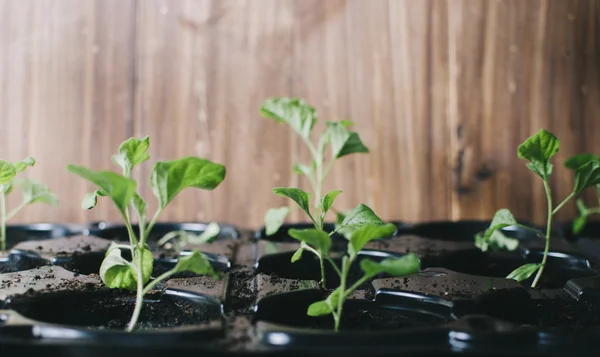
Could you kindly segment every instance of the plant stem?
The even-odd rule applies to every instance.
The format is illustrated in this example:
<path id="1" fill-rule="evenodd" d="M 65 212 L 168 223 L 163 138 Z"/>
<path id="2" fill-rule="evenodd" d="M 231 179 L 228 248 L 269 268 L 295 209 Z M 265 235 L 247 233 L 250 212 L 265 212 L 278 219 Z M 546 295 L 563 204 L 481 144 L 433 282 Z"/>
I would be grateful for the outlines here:
<path id="1" fill-rule="evenodd" d="M 546 232 L 545 238 L 546 240 L 544 253 L 540 268 L 539 268 L 537 273 L 531 286 L 532 288 L 536 287 L 545 267 L 546 262 L 549 251 L 551 230 L 553 210 L 552 207 L 552 199 L 550 189 L 548 182 L 544 179 L 544 187 L 546 192 L 548 207 L 548 212 Z M 562 205 L 566 201 L 563 201 Z"/>
<path id="2" fill-rule="evenodd" d="M 557 213 L 567 202 L 575 196 L 575 193 L 573 192 L 563 200 L 551 213 L 553 215 Z"/>
<path id="3" fill-rule="evenodd" d="M 346 280 L 348 272 L 348 265 L 349 267 L 347 256 L 344 256 L 342 260 L 342 275 L 340 281 L 340 286 L 339 291 L 340 291 L 338 300 L 337 313 L 337 319 L 334 315 L 335 322 L 335 326 L 334 331 L 337 332 L 339 331 L 339 327 L 343 310 L 343 305 L 345 300 L 345 296 Z"/>
<path id="4" fill-rule="evenodd" d="M 322 252 L 319 252 L 320 269 L 321 273 L 321 287 L 324 289 L 326 289 L 326 281 L 325 272 L 324 261 Z"/>
<path id="5" fill-rule="evenodd" d="M 159 216 L 162 212 L 162 210 L 160 207 L 155 213 L 153 217 L 150 222 L 146 228 L 145 232 L 145 236 L 147 237 L 154 226 Z"/>
<path id="6" fill-rule="evenodd" d="M 0 195 L 0 217 L 1 221 L 0 226 L 0 232 L 1 250 L 4 251 L 6 250 L 6 239 L 7 241 L 6 232 L 6 199 L 5 195 L 4 190 L 3 191 Z"/>
<path id="7" fill-rule="evenodd" d="M 6 213 L 6 221 L 8 221 L 12 218 L 22 209 L 29 203 L 25 201 L 22 201 L 15 209 L 11 210 L 7 215 Z"/>
<path id="8" fill-rule="evenodd" d="M 328 257 L 326 257 L 329 262 L 333 268 L 340 278 L 341 278 L 342 274 L 341 272 L 334 262 L 331 258 L 327 256 Z"/>
<path id="9" fill-rule="evenodd" d="M 141 251 L 138 255 L 138 266 L 136 270 L 137 289 L 136 300 L 133 314 L 129 323 L 127 327 L 127 332 L 131 332 L 137 323 L 141 310 L 143 304 L 144 290 L 143 284 L 142 265 L 142 256 Z"/>
<path id="10" fill-rule="evenodd" d="M 168 278 L 176 273 L 177 272 L 173 269 L 164 273 L 155 279 L 147 285 L 146 286 L 143 290 L 143 295 L 147 294 L 151 289 L 162 281 Z"/>
<path id="11" fill-rule="evenodd" d="M 365 275 L 349 288 L 344 292 L 344 297 L 346 297 L 355 290 L 361 285 L 371 278 L 373 276 Z"/>

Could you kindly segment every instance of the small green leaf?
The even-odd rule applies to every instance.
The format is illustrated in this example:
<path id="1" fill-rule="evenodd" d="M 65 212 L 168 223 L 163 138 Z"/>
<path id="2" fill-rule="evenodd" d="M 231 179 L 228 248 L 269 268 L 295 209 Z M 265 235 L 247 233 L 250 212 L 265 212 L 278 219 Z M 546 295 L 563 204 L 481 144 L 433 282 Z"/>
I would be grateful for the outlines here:
<path id="1" fill-rule="evenodd" d="M 367 206 L 363 204 L 360 204 L 349 213 L 345 217 L 341 224 L 342 227 L 354 226 L 356 227 L 361 226 L 367 224 L 383 224 L 383 221 L 374 213 L 372 209 Z"/>
<path id="2" fill-rule="evenodd" d="M 585 226 L 588 216 L 586 215 L 579 215 L 574 221 L 572 226 L 572 230 L 573 234 L 579 234 Z"/>
<path id="3" fill-rule="evenodd" d="M 349 120 L 341 120 L 339 123 L 346 128 L 348 128 L 354 125 L 354 122 Z"/>
<path id="4" fill-rule="evenodd" d="M 357 228 L 352 226 L 342 227 L 342 224 L 348 213 L 344 212 L 336 212 L 336 218 L 335 229 L 337 233 L 343 236 L 348 240 L 350 239 L 353 233 Z"/>
<path id="5" fill-rule="evenodd" d="M 286 123 L 292 127 L 301 137 L 308 139 L 313 128 L 316 122 L 317 115 L 316 114 L 315 109 L 306 104 L 304 100 L 295 98 L 270 98 L 265 101 L 261 108 L 261 114 L 267 118 L 271 119 L 279 123 Z"/>
<path id="6" fill-rule="evenodd" d="M 221 230 L 219 224 L 213 222 L 209 223 L 203 232 L 197 236 L 192 234 L 188 239 L 189 243 L 196 244 L 204 244 L 209 242 L 215 238 L 219 235 Z"/>
<path id="7" fill-rule="evenodd" d="M 338 190 L 334 190 L 326 194 L 321 200 L 321 204 L 322 216 L 324 217 L 331 207 L 336 198 L 342 191 Z"/>
<path id="8" fill-rule="evenodd" d="M 122 168 L 125 175 L 129 175 L 134 166 L 142 163 L 149 159 L 149 155 L 147 151 L 149 147 L 149 137 L 147 136 L 141 139 L 132 137 L 123 142 L 118 149 L 118 153 L 112 157 L 113 162 Z"/>
<path id="9" fill-rule="evenodd" d="M 520 282 L 527 279 L 533 275 L 541 266 L 541 264 L 538 264 L 530 263 L 521 266 L 509 274 L 506 278 L 508 279 L 512 279 Z"/>
<path id="10" fill-rule="evenodd" d="M 304 249 L 305 248 L 299 248 L 293 255 L 291 259 L 292 264 L 293 263 L 301 259 Z"/>
<path id="11" fill-rule="evenodd" d="M 488 247 L 490 247 L 494 250 L 506 249 L 510 251 L 513 251 L 518 248 L 519 244 L 519 240 L 514 238 L 510 238 L 506 236 L 499 230 L 495 230 L 487 241 L 482 233 L 476 234 L 476 247 L 480 248 L 484 252 L 488 250 Z"/>
<path id="12" fill-rule="evenodd" d="M 337 288 L 328 296 L 326 300 L 316 302 L 310 305 L 306 315 L 314 317 L 328 315 L 332 313 L 338 305 L 338 301 L 340 297 L 340 288 Z"/>
<path id="13" fill-rule="evenodd" d="M 289 198 L 296 202 L 300 208 L 310 216 L 310 210 L 309 205 L 310 195 L 306 192 L 301 189 L 297 188 L 275 188 L 271 191 L 280 196 Z"/>
<path id="14" fill-rule="evenodd" d="M 190 271 L 196 274 L 201 275 L 206 275 L 216 279 L 220 276 L 214 271 L 210 262 L 206 256 L 202 253 L 198 251 L 193 251 L 190 255 L 180 256 L 176 265 L 172 270 L 177 273 L 179 272 Z"/>
<path id="15" fill-rule="evenodd" d="M 575 170 L 575 174 L 574 193 L 578 194 L 587 188 L 595 186 L 600 184 L 600 161 L 595 159 L 579 167 Z"/>
<path id="16" fill-rule="evenodd" d="M 83 199 L 81 204 L 82 208 L 88 210 L 93 208 L 97 205 L 98 197 L 102 196 L 106 196 L 105 192 L 101 190 L 97 190 L 86 194 Z"/>
<path id="17" fill-rule="evenodd" d="M 21 172 L 25 170 L 28 166 L 31 167 L 33 167 L 34 166 L 36 162 L 34 158 L 32 157 L 28 157 L 23 160 L 15 163 L 15 168 L 17 172 Z"/>
<path id="18" fill-rule="evenodd" d="M 485 232 L 483 237 L 485 241 L 489 243 L 492 236 L 495 232 L 501 229 L 511 226 L 517 225 L 518 223 L 512 214 L 508 209 L 499 209 L 495 214 L 489 227 Z"/>
<path id="19" fill-rule="evenodd" d="M 128 262 L 122 258 L 120 249 L 116 248 L 109 248 L 108 253 L 102 263 L 100 269 L 100 276 L 104 284 L 110 288 L 114 288 L 132 290 L 136 290 L 137 286 L 137 278 L 136 269 L 140 269 L 137 263 L 138 259 L 138 254 L 142 254 L 142 273 L 144 285 L 150 278 L 153 265 L 153 257 L 151 251 L 144 249 L 142 250 L 136 249 L 133 263 Z"/>
<path id="20" fill-rule="evenodd" d="M 369 151 L 367 147 L 362 142 L 358 134 L 354 132 L 349 131 L 345 125 L 340 122 L 333 122 L 327 121 L 327 131 L 331 142 L 332 156 L 336 158 L 340 158 L 346 155 L 354 153 L 368 153 Z"/>
<path id="21" fill-rule="evenodd" d="M 372 240 L 384 238 L 392 236 L 396 232 L 397 228 L 394 224 L 390 223 L 388 224 L 368 224 L 361 227 L 355 231 L 350 239 L 350 243 L 348 246 L 348 252 L 351 257 L 355 256 L 368 242 Z"/>
<path id="22" fill-rule="evenodd" d="M 136 192 L 133 196 L 132 202 L 135 210 L 142 221 L 146 222 L 146 216 L 147 204 L 141 196 Z"/>
<path id="23" fill-rule="evenodd" d="M 539 131 L 530 137 L 518 147 L 518 158 L 529 160 L 528 168 L 545 180 L 549 177 L 552 171 L 552 165 L 549 160 L 559 151 L 560 143 L 558 139 L 551 133 L 541 128 Z"/>
<path id="24" fill-rule="evenodd" d="M 268 236 L 275 234 L 280 228 L 283 224 L 286 218 L 290 212 L 290 207 L 280 207 L 278 208 L 272 208 L 268 210 L 265 216 L 265 234 Z"/>
<path id="25" fill-rule="evenodd" d="M 367 276 L 372 277 L 380 273 L 384 273 L 390 276 L 398 277 L 403 276 L 411 275 L 418 272 L 420 269 L 420 259 L 413 253 L 409 253 L 400 258 L 391 258 L 385 259 L 380 262 L 376 262 L 369 259 L 363 259 L 360 263 L 360 267 Z"/>
<path id="26" fill-rule="evenodd" d="M 331 245 L 331 239 L 327 233 L 321 230 L 315 229 L 291 229 L 287 232 L 290 236 L 302 242 L 304 242 L 310 246 L 314 247 L 324 255 L 328 256 Z"/>
<path id="27" fill-rule="evenodd" d="M 582 166 L 583 166 L 591 161 L 596 161 L 599 159 L 596 155 L 589 153 L 582 153 L 584 154 L 579 154 L 571 157 L 565 161 L 564 166 L 569 169 L 576 170 Z"/>
<path id="28" fill-rule="evenodd" d="M 218 186 L 224 179 L 226 175 L 226 167 L 208 160 L 195 157 L 186 157 L 181 159 L 167 162 L 157 162 L 154 166 L 152 170 L 150 182 L 154 194 L 158 199 L 161 209 L 164 209 L 184 188 L 195 188 L 207 190 L 212 190 Z"/>
<path id="29" fill-rule="evenodd" d="M 4 160 L 0 160 L 0 184 L 7 184 L 11 182 L 15 177 L 17 172 L 15 166 L 10 162 Z"/>
<path id="30" fill-rule="evenodd" d="M 55 194 L 50 191 L 47 185 L 41 182 L 32 179 L 26 178 L 27 179 L 17 180 L 16 185 L 20 187 L 23 197 L 23 203 L 26 205 L 34 203 L 46 203 L 54 206 L 58 206 L 58 199 Z"/>
<path id="31" fill-rule="evenodd" d="M 137 183 L 133 180 L 111 171 L 94 171 L 81 166 L 73 165 L 68 165 L 67 169 L 71 172 L 93 183 L 99 187 L 106 196 L 110 197 L 113 202 L 119 210 L 123 217 L 125 215 L 125 211 L 132 199 L 137 187 Z"/>

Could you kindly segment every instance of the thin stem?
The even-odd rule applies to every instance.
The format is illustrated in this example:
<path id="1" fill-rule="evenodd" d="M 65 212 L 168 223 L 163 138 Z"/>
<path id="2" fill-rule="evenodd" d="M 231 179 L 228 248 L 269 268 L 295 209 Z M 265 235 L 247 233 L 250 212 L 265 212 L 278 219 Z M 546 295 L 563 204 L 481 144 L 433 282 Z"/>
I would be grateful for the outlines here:
<path id="1" fill-rule="evenodd" d="M 548 207 L 548 212 L 546 232 L 545 238 L 546 240 L 544 253 L 540 268 L 539 268 L 537 273 L 531 286 L 532 288 L 536 287 L 545 267 L 546 262 L 549 251 L 552 220 L 553 213 L 552 204 L 552 199 L 550 189 L 548 182 L 544 179 L 544 187 L 546 192 Z"/>
<path id="2" fill-rule="evenodd" d="M 361 285 L 370 279 L 373 276 L 365 275 L 349 288 L 344 292 L 344 297 L 346 297 L 359 287 Z"/>
<path id="3" fill-rule="evenodd" d="M 324 263 L 323 254 L 319 254 L 319 258 L 321 275 L 321 287 L 324 289 L 326 289 L 326 283 L 325 270 Z"/>
<path id="4" fill-rule="evenodd" d="M 0 195 L 0 220 L 1 218 L 0 227 L 0 238 L 2 251 L 6 251 L 6 239 L 7 241 L 6 234 L 6 199 L 5 195 L 4 190 L 3 191 Z"/>
<path id="5" fill-rule="evenodd" d="M 8 221 L 12 218 L 22 209 L 29 203 L 25 201 L 23 201 L 15 208 L 9 212 L 6 216 L 6 221 Z"/>
<path id="6" fill-rule="evenodd" d="M 158 277 L 148 284 L 146 286 L 143 290 L 143 295 L 147 294 L 149 291 L 162 281 L 168 278 L 176 273 L 177 272 L 173 269 L 164 273 Z"/>
<path id="7" fill-rule="evenodd" d="M 142 265 L 142 256 L 141 251 L 138 255 L 138 266 L 136 270 L 137 289 L 136 300 L 133 314 L 129 323 L 127 327 L 127 332 L 131 332 L 137 323 L 141 310 L 143 304 L 144 290 L 143 284 Z"/>
<path id="8" fill-rule="evenodd" d="M 557 213 L 567 202 L 575 196 L 575 193 L 573 192 L 567 196 L 551 213 L 553 215 Z"/>
<path id="9" fill-rule="evenodd" d="M 588 209 L 587 212 L 589 214 L 600 214 L 600 207 L 598 208 Z"/>
<path id="10" fill-rule="evenodd" d="M 335 319 L 335 332 L 338 332 L 341 318 L 343 310 L 343 305 L 345 300 L 345 296 L 346 282 L 348 271 L 348 260 L 345 255 L 342 260 L 342 275 L 340 281 L 340 286 L 339 290 L 340 292 L 338 300 L 337 313 L 337 319 Z"/>
<path id="11" fill-rule="evenodd" d="M 130 222 L 128 218 L 126 218 L 125 224 L 127 229 L 130 240 L 130 244 L 131 244 L 130 248 L 132 256 L 133 258 L 134 254 L 135 248 L 137 246 L 138 242 L 134 231 Z"/>
<path id="12" fill-rule="evenodd" d="M 159 208 L 155 213 L 149 224 L 146 228 L 145 235 L 147 237 L 156 223 L 157 220 L 159 216 L 162 212 L 162 208 Z"/>
<path id="13" fill-rule="evenodd" d="M 333 268 L 334 270 L 338 275 L 341 279 L 342 274 L 341 272 L 333 260 L 328 256 L 326 256 L 326 258 L 329 262 Z"/>
<path id="14" fill-rule="evenodd" d="M 335 160 L 336 159 L 332 158 L 327 165 L 327 166 L 324 173 L 322 179 L 324 180 L 331 171 L 333 167 Z"/>

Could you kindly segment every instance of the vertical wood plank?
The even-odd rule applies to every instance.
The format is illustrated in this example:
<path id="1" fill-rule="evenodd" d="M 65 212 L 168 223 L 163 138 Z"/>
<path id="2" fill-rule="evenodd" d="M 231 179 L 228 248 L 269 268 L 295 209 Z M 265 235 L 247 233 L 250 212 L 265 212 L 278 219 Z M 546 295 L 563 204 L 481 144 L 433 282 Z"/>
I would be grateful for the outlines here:
<path id="1" fill-rule="evenodd" d="M 84 221 L 118 217 L 109 202 L 104 202 L 91 212 L 81 211 L 80 202 L 84 193 L 93 187 L 81 179 L 67 172 L 66 163 L 73 163 L 103 169 L 111 167 L 110 155 L 122 140 L 131 135 L 132 75 L 133 21 L 134 0 L 70 0 L 47 2 L 25 0 L 1 2 L 0 61 L 0 137 L 3 158 L 14 161 L 30 155 L 37 159 L 37 165 L 24 173 L 28 176 L 45 181 L 59 195 L 60 205 L 57 209 L 39 204 L 27 208 L 16 217 L 14 222 L 50 221 L 55 222 Z M 10 197 L 10 204 L 14 206 L 20 199 L 16 193 Z"/>

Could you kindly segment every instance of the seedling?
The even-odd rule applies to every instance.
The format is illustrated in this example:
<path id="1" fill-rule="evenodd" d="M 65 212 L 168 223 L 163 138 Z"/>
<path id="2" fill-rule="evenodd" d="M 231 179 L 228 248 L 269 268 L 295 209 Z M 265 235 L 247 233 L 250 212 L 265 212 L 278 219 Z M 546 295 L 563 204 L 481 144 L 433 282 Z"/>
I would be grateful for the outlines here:
<path id="1" fill-rule="evenodd" d="M 302 190 L 289 188 L 275 189 L 276 194 L 290 197 L 297 202 L 302 202 L 300 207 L 305 211 L 317 230 L 323 230 L 325 217 L 333 202 L 342 191 L 332 191 L 322 197 L 324 181 L 332 169 L 336 160 L 353 153 L 369 153 L 368 149 L 362 142 L 358 134 L 348 129 L 353 122 L 345 120 L 337 122 L 326 121 L 326 128 L 320 136 L 316 146 L 311 140 L 311 132 L 317 121 L 317 114 L 314 108 L 306 104 L 303 100 L 294 98 L 272 98 L 265 101 L 260 109 L 262 115 L 279 123 L 284 123 L 290 126 L 302 140 L 311 153 L 312 159 L 309 165 L 298 163 L 293 166 L 294 172 L 307 177 L 314 195 L 313 210 L 320 213 L 313 217 L 309 212 L 311 205 L 308 199 L 308 194 Z M 277 232 L 290 212 L 290 207 L 285 206 L 268 210 L 265 217 L 265 232 L 267 236 L 271 235 Z M 321 282 L 325 287 L 324 264 L 324 257 L 317 251 L 313 251 L 319 258 L 322 273 Z M 330 146 L 329 160 L 325 153 Z"/>
<path id="2" fill-rule="evenodd" d="M 215 223 L 210 223 L 202 233 L 198 235 L 184 230 L 173 231 L 166 234 L 158 241 L 158 245 L 165 248 L 180 251 L 188 244 L 202 244 L 207 243 L 219 235 L 220 231 L 219 225 Z"/>
<path id="3" fill-rule="evenodd" d="M 412 252 L 400 258 L 390 258 L 377 262 L 364 257 L 359 264 L 364 275 L 352 285 L 348 287 L 347 281 L 350 268 L 365 245 L 373 240 L 392 236 L 396 231 L 396 226 L 392 224 L 384 224 L 369 207 L 361 204 L 348 214 L 341 226 L 353 228 L 353 232 L 350 238 L 346 253 L 342 258 L 341 267 L 337 266 L 330 255 L 331 240 L 330 235 L 318 228 L 312 229 L 289 229 L 289 235 L 300 241 L 302 246 L 294 255 L 292 261 L 298 260 L 301 256 L 303 251 L 307 250 L 328 260 L 333 268 L 340 278 L 340 284 L 325 300 L 316 302 L 310 305 L 307 311 L 308 316 L 320 316 L 332 314 L 334 319 L 334 331 L 339 331 L 344 302 L 351 293 L 368 280 L 381 273 L 385 273 L 389 276 L 404 276 L 414 274 L 420 270 L 420 262 L 418 257 Z"/>
<path id="4" fill-rule="evenodd" d="M 36 161 L 33 157 L 27 157 L 26 159 L 13 163 L 4 160 L 0 160 L 0 247 L 2 251 L 6 251 L 6 229 L 7 221 L 11 219 L 25 207 L 34 203 L 45 203 L 54 206 L 58 206 L 58 199 L 49 189 L 47 185 L 39 181 L 27 178 L 19 179 L 16 178 L 17 174 L 24 171 L 28 166 L 33 167 Z M 6 204 L 7 197 L 13 190 L 14 186 L 20 187 L 22 194 L 22 202 L 15 208 L 7 213 Z"/>
<path id="5" fill-rule="evenodd" d="M 538 283 L 546 265 L 550 246 L 552 220 L 553 216 L 573 198 L 586 189 L 600 184 L 600 161 L 595 157 L 589 156 L 577 158 L 577 165 L 572 157 L 564 164 L 575 171 L 574 189 L 561 203 L 554 207 L 552 202 L 552 198 L 549 180 L 553 166 L 550 162 L 551 158 L 559 151 L 560 142 L 553 134 L 545 130 L 541 129 L 518 147 L 518 157 L 529 161 L 527 167 L 542 179 L 547 199 L 548 210 L 545 234 L 526 226 L 519 224 L 508 209 L 501 209 L 495 215 L 488 229 L 475 236 L 475 245 L 485 252 L 488 248 L 497 249 L 505 249 L 513 250 L 518 247 L 518 240 L 506 237 L 499 230 L 511 226 L 520 226 L 526 229 L 532 230 L 545 238 L 545 247 L 542 260 L 540 264 L 532 263 L 526 264 L 516 269 L 507 276 L 507 278 L 522 281 L 528 279 L 536 272 L 536 275 L 530 287 L 535 288 Z"/>
<path id="6" fill-rule="evenodd" d="M 99 189 L 86 195 L 82 203 L 83 209 L 90 209 L 96 206 L 98 197 L 103 196 L 109 197 L 118 210 L 128 230 L 129 244 L 110 244 L 100 268 L 100 275 L 104 284 L 110 288 L 136 291 L 136 300 L 133 314 L 126 331 L 132 331 L 138 320 L 142 306 L 144 296 L 160 282 L 179 272 L 187 271 L 219 278 L 211 266 L 207 256 L 195 250 L 188 256 L 180 257 L 175 267 L 150 281 L 154 260 L 146 240 L 160 215 L 178 194 L 186 188 L 213 190 L 225 179 L 226 169 L 223 165 L 214 163 L 208 160 L 195 157 L 187 157 L 173 161 L 156 162 L 151 171 L 150 184 L 159 204 L 157 209 L 148 223 L 146 213 L 148 204 L 137 192 L 138 183 L 130 177 L 134 167 L 148 160 L 149 136 L 141 139 L 131 138 L 121 144 L 116 155 L 112 155 L 112 161 L 123 169 L 123 175 L 110 171 L 94 171 L 81 166 L 67 165 L 69 171 L 95 184 Z M 131 251 L 132 262 L 128 261 L 121 256 L 121 249 L 127 249 Z M 134 231 L 131 217 L 133 211 L 137 215 L 139 232 Z"/>

